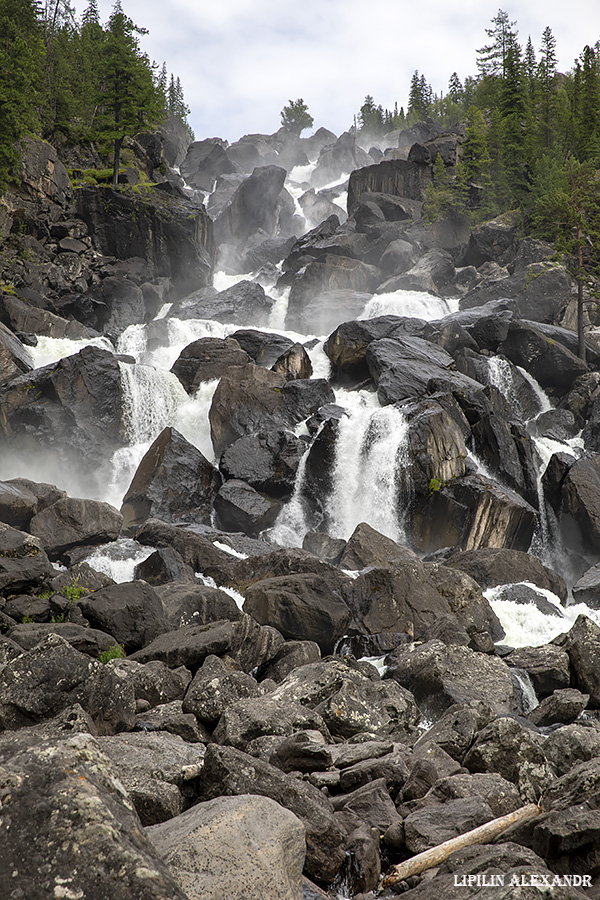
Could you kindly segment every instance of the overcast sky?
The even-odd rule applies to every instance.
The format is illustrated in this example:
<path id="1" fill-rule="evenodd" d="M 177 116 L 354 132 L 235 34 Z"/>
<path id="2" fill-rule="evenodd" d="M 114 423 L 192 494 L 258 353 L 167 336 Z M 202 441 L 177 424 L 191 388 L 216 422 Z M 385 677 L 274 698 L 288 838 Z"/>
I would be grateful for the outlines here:
<path id="1" fill-rule="evenodd" d="M 479 0 L 426 0 L 421 4 L 406 0 L 216 0 L 212 3 L 189 0 L 121 0 L 126 14 L 150 32 L 140 42 L 150 58 L 180 77 L 186 102 L 191 109 L 189 121 L 197 140 L 218 136 L 233 141 L 249 132 L 272 133 L 280 127 L 280 111 L 289 100 L 303 97 L 315 121 L 314 127 L 324 126 L 338 134 L 349 128 L 367 93 L 378 103 L 392 110 L 395 101 L 406 109 L 410 79 L 415 70 L 424 75 L 436 93 L 445 92 L 453 70 L 461 77 L 476 75 L 476 50 L 488 42 L 486 31 L 499 6 Z M 592 0 L 523 0 L 501 5 L 516 24 L 523 47 L 530 35 L 537 52 L 544 28 L 550 26 L 556 39 L 560 71 L 568 71 L 585 46 L 600 40 L 600 1 Z M 105 23 L 112 8 L 112 0 L 98 0 L 101 17 Z M 86 0 L 76 0 L 75 7 L 79 15 L 86 8 Z"/>

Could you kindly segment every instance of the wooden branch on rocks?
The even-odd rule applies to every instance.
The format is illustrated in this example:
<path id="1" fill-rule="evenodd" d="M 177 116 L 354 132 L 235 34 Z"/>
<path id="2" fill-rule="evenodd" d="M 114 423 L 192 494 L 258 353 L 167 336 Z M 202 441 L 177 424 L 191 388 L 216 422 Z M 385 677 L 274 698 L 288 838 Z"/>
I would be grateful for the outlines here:
<path id="1" fill-rule="evenodd" d="M 468 832 L 446 841 L 439 845 L 421 853 L 402 863 L 396 865 L 384 879 L 381 886 L 385 888 L 439 865 L 455 852 L 469 846 L 488 843 L 513 824 L 535 817 L 541 813 L 541 807 L 535 804 L 529 804 L 508 814 L 493 820 Z"/>

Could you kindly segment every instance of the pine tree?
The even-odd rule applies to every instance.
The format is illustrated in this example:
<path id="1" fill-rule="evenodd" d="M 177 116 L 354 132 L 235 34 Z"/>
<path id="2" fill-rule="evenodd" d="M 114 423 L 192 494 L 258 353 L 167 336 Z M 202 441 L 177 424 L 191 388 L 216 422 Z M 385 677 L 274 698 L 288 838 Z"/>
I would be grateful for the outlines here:
<path id="1" fill-rule="evenodd" d="M 288 104 L 281 110 L 281 122 L 282 126 L 292 133 L 300 135 L 303 130 L 312 127 L 314 120 L 308 111 L 308 107 L 302 98 L 295 100 L 290 100 Z"/>
<path id="2" fill-rule="evenodd" d="M 456 103 L 460 103 L 463 98 L 464 92 L 463 86 L 456 71 L 452 73 L 452 74 L 449 80 L 448 91 L 448 96 Z"/>
<path id="3" fill-rule="evenodd" d="M 103 49 L 102 68 L 104 79 L 104 135 L 112 141 L 114 150 L 113 173 L 113 185 L 117 186 L 121 148 L 124 138 L 157 121 L 162 113 L 159 93 L 156 89 L 152 66 L 146 54 L 141 53 L 137 36 L 147 32 L 139 28 L 123 13 L 120 0 L 116 0 L 109 22 Z"/>
<path id="4" fill-rule="evenodd" d="M 511 21 L 505 11 L 499 9 L 497 14 L 492 20 L 493 27 L 486 30 L 486 34 L 492 39 L 491 43 L 477 50 L 478 57 L 477 64 L 481 76 L 490 77 L 504 78 L 506 74 L 506 67 L 509 50 L 513 47 L 517 40 L 516 21 Z"/>
<path id="5" fill-rule="evenodd" d="M 408 109 L 407 113 L 409 122 L 413 123 L 426 117 L 432 98 L 433 93 L 430 86 L 427 82 L 424 75 L 420 75 L 416 69 L 411 79 L 409 92 Z"/>
<path id="6" fill-rule="evenodd" d="M 543 31 L 538 70 L 538 79 L 540 95 L 539 110 L 539 116 L 542 133 L 542 143 L 545 148 L 551 148 L 553 141 L 554 124 L 556 117 L 556 96 L 555 81 L 557 61 L 556 48 L 556 40 L 550 28 L 546 27 Z"/>
<path id="7" fill-rule="evenodd" d="M 20 159 L 18 144 L 24 135 L 36 133 L 39 128 L 38 108 L 41 102 L 41 91 L 45 53 L 42 24 L 37 3 L 32 0 L 2 0 L 0 7 L 0 67 L 2 74 L 0 81 L 0 192 L 5 189 Z"/>
<path id="8" fill-rule="evenodd" d="M 384 131 L 384 112 L 381 105 L 376 106 L 372 95 L 367 95 L 359 111 L 358 118 L 359 128 L 374 134 Z"/>
<path id="9" fill-rule="evenodd" d="M 492 163 L 489 150 L 486 125 L 483 113 L 476 106 L 471 106 L 467 112 L 465 133 L 461 148 L 461 154 L 456 173 L 457 193 L 461 197 L 464 206 L 471 209 L 471 216 L 474 222 L 484 221 L 492 217 L 499 211 L 495 208 L 490 174 Z"/>

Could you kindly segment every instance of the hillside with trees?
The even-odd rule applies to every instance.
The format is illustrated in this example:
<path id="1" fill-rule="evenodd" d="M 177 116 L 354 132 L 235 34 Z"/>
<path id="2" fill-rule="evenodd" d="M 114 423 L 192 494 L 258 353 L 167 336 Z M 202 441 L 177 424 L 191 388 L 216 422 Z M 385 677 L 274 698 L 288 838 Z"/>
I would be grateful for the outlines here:
<path id="1" fill-rule="evenodd" d="M 120 151 L 125 137 L 137 133 L 174 115 L 185 121 L 188 111 L 179 79 L 168 74 L 165 63 L 160 70 L 140 48 L 139 39 L 146 32 L 128 17 L 117 0 L 107 24 L 101 23 L 96 0 L 90 0 L 79 22 L 68 0 L 47 0 L 44 5 L 32 0 L 3 0 L 0 4 L 0 59 L 3 75 L 0 87 L 0 190 L 5 189 L 19 160 L 19 142 L 26 136 L 38 136 L 61 148 L 91 143 L 103 158 L 111 158 L 116 184 Z"/>

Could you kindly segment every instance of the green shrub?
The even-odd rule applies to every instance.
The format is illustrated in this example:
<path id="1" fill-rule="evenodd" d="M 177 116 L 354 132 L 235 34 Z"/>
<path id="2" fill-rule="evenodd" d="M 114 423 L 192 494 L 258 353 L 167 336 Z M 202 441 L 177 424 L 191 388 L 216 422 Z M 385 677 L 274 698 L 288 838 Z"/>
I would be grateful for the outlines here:
<path id="1" fill-rule="evenodd" d="M 126 654 L 122 645 L 115 644 L 99 655 L 98 658 L 99 662 L 105 664 L 114 659 L 122 659 L 126 657 Z"/>

